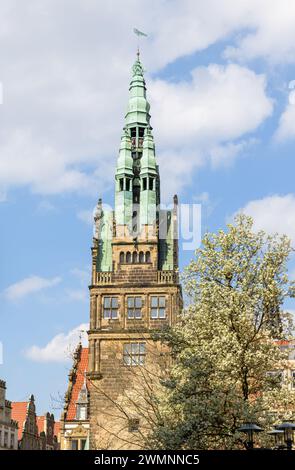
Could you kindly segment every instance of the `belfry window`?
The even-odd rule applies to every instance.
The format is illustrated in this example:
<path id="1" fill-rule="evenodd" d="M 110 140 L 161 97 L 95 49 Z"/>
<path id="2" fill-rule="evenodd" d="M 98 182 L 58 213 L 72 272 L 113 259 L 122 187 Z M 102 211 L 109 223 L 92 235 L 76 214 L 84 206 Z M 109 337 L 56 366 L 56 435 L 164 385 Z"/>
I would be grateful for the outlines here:
<path id="1" fill-rule="evenodd" d="M 138 319 L 142 318 L 142 298 L 137 296 L 135 297 L 128 297 L 127 300 L 127 309 L 128 307 L 127 313 L 128 319 Z"/>
<path id="2" fill-rule="evenodd" d="M 153 190 L 154 183 L 154 179 L 150 177 L 149 180 L 149 190 Z"/>
<path id="3" fill-rule="evenodd" d="M 103 302 L 103 317 L 106 319 L 117 319 L 118 317 L 118 298 L 116 297 L 104 297 Z"/>
<path id="4" fill-rule="evenodd" d="M 120 252 L 120 263 L 124 263 L 125 257 L 124 252 Z"/>
<path id="5" fill-rule="evenodd" d="M 131 181 L 128 177 L 126 180 L 126 191 L 130 191 L 130 190 L 131 184 L 130 186 Z"/>
<path id="6" fill-rule="evenodd" d="M 145 257 L 145 259 L 146 263 L 150 263 L 151 262 L 151 258 L 150 251 L 147 251 Z"/>
<path id="7" fill-rule="evenodd" d="M 126 263 L 131 263 L 131 253 L 129 252 L 127 252 L 126 257 Z"/>
<path id="8" fill-rule="evenodd" d="M 151 309 L 151 318 L 154 319 L 162 319 L 166 318 L 166 300 L 165 296 L 151 296 L 151 305 L 150 303 Z"/>
<path id="9" fill-rule="evenodd" d="M 132 263 L 137 263 L 138 261 L 138 256 L 137 252 L 133 252 L 132 257 Z"/>
<path id="10" fill-rule="evenodd" d="M 136 147 L 136 128 L 131 128 L 131 143 L 133 148 Z"/>
<path id="11" fill-rule="evenodd" d="M 125 179 L 121 178 L 119 180 L 119 190 L 122 191 L 124 190 L 124 180 Z"/>
<path id="12" fill-rule="evenodd" d="M 144 138 L 144 128 L 140 127 L 138 130 L 138 146 L 141 147 L 142 147 Z"/>
<path id="13" fill-rule="evenodd" d="M 145 361 L 146 349 L 145 343 L 133 342 L 135 343 L 128 343 L 124 344 L 123 349 L 123 359 L 124 365 L 129 366 L 133 366 L 144 365 Z"/>
<path id="14" fill-rule="evenodd" d="M 145 178 L 147 177 L 143 178 L 142 183 L 142 189 L 144 192 L 147 188 L 147 178 Z"/>
<path id="15" fill-rule="evenodd" d="M 139 254 L 139 263 L 144 263 L 144 253 L 141 251 Z"/>

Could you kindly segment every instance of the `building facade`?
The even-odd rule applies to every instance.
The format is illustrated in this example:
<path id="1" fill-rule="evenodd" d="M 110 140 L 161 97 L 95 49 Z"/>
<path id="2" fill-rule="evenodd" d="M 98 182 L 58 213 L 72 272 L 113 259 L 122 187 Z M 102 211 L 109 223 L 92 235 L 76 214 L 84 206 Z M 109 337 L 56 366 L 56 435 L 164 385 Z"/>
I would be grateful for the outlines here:
<path id="1" fill-rule="evenodd" d="M 6 399 L 6 382 L 0 379 L 0 450 L 18 450 L 18 423 L 12 419 L 12 406 L 11 402 Z"/>
<path id="2" fill-rule="evenodd" d="M 65 396 L 65 404 L 60 423 L 60 446 L 61 450 L 86 450 L 89 446 L 89 402 L 87 380 L 86 376 L 88 363 L 88 348 L 84 348 L 79 344 L 74 354 L 74 362 L 69 374 L 69 382 L 68 389 Z"/>
<path id="3" fill-rule="evenodd" d="M 278 368 L 274 371 L 270 371 L 269 374 L 274 376 L 277 380 L 280 385 L 286 387 L 290 390 L 295 392 L 295 339 L 290 340 L 281 340 L 277 342 L 278 345 L 282 352 L 286 352 L 287 358 L 284 362 L 283 367 L 278 366 Z"/>
<path id="4" fill-rule="evenodd" d="M 29 401 L 23 402 L 12 402 L 12 419 L 18 422 L 18 448 L 21 450 L 39 450 L 39 435 L 38 431 L 36 410 L 34 397 L 35 396 L 31 395 Z"/>
<path id="5" fill-rule="evenodd" d="M 155 148 L 150 121 L 150 106 L 146 97 L 146 87 L 142 65 L 138 54 L 132 72 L 128 105 L 115 174 L 115 211 L 105 211 L 100 198 L 95 214 L 95 232 L 92 251 L 92 279 L 90 287 L 90 316 L 88 373 L 90 397 L 90 449 L 107 449 L 137 448 L 138 436 L 148 427 L 147 416 L 142 416 L 136 403 L 135 390 L 141 390 L 140 377 L 145 383 L 156 371 L 163 372 L 169 361 L 169 352 L 153 339 L 153 332 L 174 323 L 182 304 L 182 296 L 178 276 L 178 203 L 175 195 L 171 210 L 160 210 L 160 183 L 159 168 L 156 161 Z"/>
<path id="6" fill-rule="evenodd" d="M 54 415 L 48 412 L 41 416 L 37 416 L 37 424 L 39 436 L 39 446 L 40 450 L 59 450 L 59 446 L 57 432 L 57 428 L 55 420 Z"/>

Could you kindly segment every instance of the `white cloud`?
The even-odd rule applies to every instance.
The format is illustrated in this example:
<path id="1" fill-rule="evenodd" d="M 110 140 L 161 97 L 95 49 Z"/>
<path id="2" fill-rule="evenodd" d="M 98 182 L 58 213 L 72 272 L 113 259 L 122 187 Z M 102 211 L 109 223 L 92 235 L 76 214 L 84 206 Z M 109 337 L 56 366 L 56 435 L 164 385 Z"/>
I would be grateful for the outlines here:
<path id="1" fill-rule="evenodd" d="M 30 276 L 7 287 L 4 291 L 4 296 L 9 300 L 17 300 L 26 296 L 40 291 L 47 288 L 53 287 L 61 282 L 61 278 L 57 277 L 49 279 L 36 276 Z"/>
<path id="2" fill-rule="evenodd" d="M 278 141 L 284 141 L 290 139 L 294 139 L 295 137 L 295 103 L 288 103 L 280 118 L 279 125 L 276 133 L 275 136 Z"/>
<path id="3" fill-rule="evenodd" d="M 271 115 L 273 108 L 273 101 L 265 94 L 266 80 L 265 75 L 259 75 L 245 67 L 231 64 L 226 66 L 212 64 L 207 67 L 200 67 L 192 71 L 192 82 L 169 83 L 162 80 L 156 80 L 149 85 L 153 115 L 153 123 L 156 140 L 160 148 L 158 156 L 163 184 L 164 198 L 173 190 L 178 191 L 190 183 L 193 171 L 209 162 L 215 167 L 231 164 L 238 155 L 255 142 L 252 137 L 240 140 L 243 136 L 247 136 L 255 130 L 265 119 Z"/>
<path id="4" fill-rule="evenodd" d="M 248 68 L 232 64 L 225 66 L 212 64 L 207 67 L 199 67 L 192 71 L 192 83 L 169 83 L 162 80 L 156 80 L 149 85 L 151 96 L 155 133 L 159 133 L 160 145 L 176 145 L 180 147 L 187 146 L 192 143 L 222 142 L 239 138 L 244 134 L 254 131 L 272 112 L 273 107 L 272 100 L 265 95 L 266 81 L 265 76 L 256 74 Z"/>
<path id="5" fill-rule="evenodd" d="M 128 94 L 128 82 L 137 42 L 131 30 L 136 25 L 149 33 L 148 39 L 142 41 L 143 61 L 150 75 L 170 62 L 199 50 L 203 50 L 220 39 L 235 44 L 235 55 L 246 57 L 263 54 L 273 60 L 294 56 L 294 5 L 286 0 L 260 1 L 209 0 L 205 3 L 193 0 L 174 1 L 136 0 L 97 2 L 78 0 L 67 9 L 66 3 L 55 0 L 45 0 L 39 4 L 31 2 L 25 4 L 12 0 L 8 3 L 0 5 L 2 24 L 0 35 L 0 68 L 3 85 L 4 103 L 0 107 L 0 192 L 19 186 L 25 186 L 38 193 L 49 194 L 76 191 L 95 193 L 105 192 L 113 181 L 113 172 Z M 216 146 L 227 140 L 238 139 L 245 133 L 253 131 L 271 111 L 271 102 L 264 95 L 265 78 L 254 74 L 249 70 L 232 66 L 225 68 L 213 65 L 195 70 L 192 83 L 169 84 L 146 77 L 150 96 L 156 104 L 152 111 L 154 128 L 158 133 L 156 142 L 162 153 L 164 141 L 166 153 L 177 154 L 175 147 L 181 147 L 186 138 L 194 150 L 190 149 L 187 170 L 183 177 L 185 181 L 190 179 L 189 171 L 202 159 L 195 147 L 196 141 L 202 140 L 205 148 L 207 139 L 216 138 Z M 19 54 L 21 44 L 26 55 Z M 232 117 L 236 111 L 238 115 L 233 123 Z M 254 37 L 250 51 L 249 40 Z M 229 155 L 232 148 L 225 146 Z"/>
<path id="6" fill-rule="evenodd" d="M 89 285 L 91 277 L 91 266 L 89 266 L 85 269 L 77 268 L 73 268 L 70 273 L 78 282 L 78 287 L 73 287 L 65 289 L 65 300 L 67 301 L 74 302 L 78 301 L 79 302 L 83 302 L 88 301 L 89 297 L 87 286 Z"/>
<path id="7" fill-rule="evenodd" d="M 37 208 L 37 213 L 42 214 L 46 214 L 46 215 L 51 212 L 55 212 L 57 211 L 57 207 L 49 201 L 47 200 L 42 200 L 38 203 Z"/>
<path id="8" fill-rule="evenodd" d="M 3 189 L 1 190 L 0 188 L 0 203 L 5 202 L 7 199 L 7 194 L 5 190 Z"/>
<path id="9" fill-rule="evenodd" d="M 94 222 L 93 221 L 94 215 L 93 210 L 92 210 L 84 209 L 86 210 L 82 210 L 78 211 L 77 216 L 77 218 L 88 225 L 93 225 Z"/>
<path id="10" fill-rule="evenodd" d="M 66 299 L 69 301 L 85 301 L 88 299 L 87 290 L 85 289 L 67 289 L 66 292 Z"/>
<path id="11" fill-rule="evenodd" d="M 72 354 L 81 338 L 82 345 L 87 347 L 87 336 L 86 332 L 90 326 L 86 324 L 81 324 L 68 332 L 69 333 L 61 333 L 53 337 L 44 347 L 40 347 L 35 345 L 32 346 L 27 350 L 25 352 L 26 357 L 34 361 L 39 362 L 58 362 L 62 363 L 67 362 L 72 360 Z"/>
<path id="12" fill-rule="evenodd" d="M 85 283 L 89 282 L 91 274 L 91 266 L 89 265 L 87 269 L 74 268 L 69 272 L 80 281 L 81 285 L 85 285 Z"/>
<path id="13" fill-rule="evenodd" d="M 286 234 L 291 239 L 294 246 L 295 246 L 295 194 L 288 194 L 283 196 L 277 195 L 266 197 L 262 199 L 254 200 L 247 203 L 245 207 L 239 210 L 238 212 L 242 212 L 254 218 L 254 226 L 256 230 L 262 229 L 269 233 L 273 233 Z"/>
<path id="14" fill-rule="evenodd" d="M 193 201 L 202 205 L 202 217 L 209 217 L 212 213 L 216 207 L 218 203 L 216 201 L 212 201 L 208 192 L 204 192 L 200 194 L 193 197 Z"/>
<path id="15" fill-rule="evenodd" d="M 238 36 L 236 46 L 228 46 L 225 52 L 225 56 L 232 59 L 251 60 L 257 58 L 263 58 L 274 64 L 287 62 L 294 63 L 295 51 L 295 3 L 291 0 L 258 0 L 246 0 L 248 1 L 237 2 L 240 13 L 244 14 L 244 19 L 240 18 L 239 27 L 246 29 Z"/>

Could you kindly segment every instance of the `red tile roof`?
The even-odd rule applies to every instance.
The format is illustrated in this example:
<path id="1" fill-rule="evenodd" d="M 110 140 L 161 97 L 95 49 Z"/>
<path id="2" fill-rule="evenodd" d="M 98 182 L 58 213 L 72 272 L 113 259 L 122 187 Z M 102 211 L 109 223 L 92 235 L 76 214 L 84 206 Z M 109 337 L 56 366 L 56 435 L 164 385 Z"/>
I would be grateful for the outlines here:
<path id="1" fill-rule="evenodd" d="M 37 421 L 38 433 L 40 434 L 42 432 L 47 431 L 44 428 L 45 420 L 45 416 L 37 416 Z"/>
<path id="2" fill-rule="evenodd" d="M 66 422 L 75 419 L 76 413 L 76 402 L 78 398 L 79 393 L 83 385 L 85 376 L 85 372 L 87 371 L 88 365 L 88 348 L 82 348 L 81 352 L 80 359 L 77 365 L 77 371 L 76 380 L 73 386 L 70 401 L 66 418 Z"/>
<path id="3" fill-rule="evenodd" d="M 18 440 L 22 440 L 23 426 L 27 417 L 27 409 L 29 402 L 12 402 L 12 419 L 18 422 L 19 427 L 18 428 Z"/>
<path id="4" fill-rule="evenodd" d="M 55 422 L 54 427 L 54 434 L 57 438 L 60 432 L 60 422 Z"/>
<path id="5" fill-rule="evenodd" d="M 291 347 L 292 343 L 292 340 L 277 340 L 275 343 L 279 346 L 288 346 L 290 345 Z"/>

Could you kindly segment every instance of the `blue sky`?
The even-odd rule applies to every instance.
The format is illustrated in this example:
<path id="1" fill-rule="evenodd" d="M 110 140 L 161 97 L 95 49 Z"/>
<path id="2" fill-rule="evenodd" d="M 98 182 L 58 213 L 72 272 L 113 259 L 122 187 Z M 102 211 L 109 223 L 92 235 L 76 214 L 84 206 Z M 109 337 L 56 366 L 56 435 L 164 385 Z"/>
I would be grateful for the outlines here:
<path id="1" fill-rule="evenodd" d="M 144 64 L 163 193 L 163 202 L 169 202 L 176 191 L 182 203 L 202 202 L 202 230 L 217 230 L 235 213 L 242 209 L 254 217 L 256 227 L 288 234 L 295 244 L 295 195 L 294 182 L 295 96 L 292 82 L 295 78 L 295 4 L 288 0 L 248 1 L 146 1 L 105 2 L 88 0 L 23 2 L 11 1 L 0 2 L 0 78 L 3 88 L 3 103 L 0 107 L 0 213 L 2 222 L 0 240 L 0 315 L 1 321 L 0 340 L 3 344 L 3 363 L 0 367 L 0 378 L 7 380 L 9 400 L 24 400 L 32 393 L 36 396 L 38 413 L 42 413 L 51 408 L 51 396 L 64 394 L 70 362 L 65 360 L 65 349 L 76 344 L 80 329 L 86 329 L 89 315 L 88 290 L 92 233 L 91 214 L 99 196 L 107 203 L 113 204 L 113 177 L 127 102 L 129 79 L 138 41 L 131 31 L 136 27 L 148 33 L 148 38 L 141 41 L 141 57 Z M 181 266 L 187 264 L 193 255 L 192 251 L 180 251 Z M 290 270 L 295 279 L 295 260 L 290 261 Z M 285 306 L 295 311 L 294 301 Z"/>

